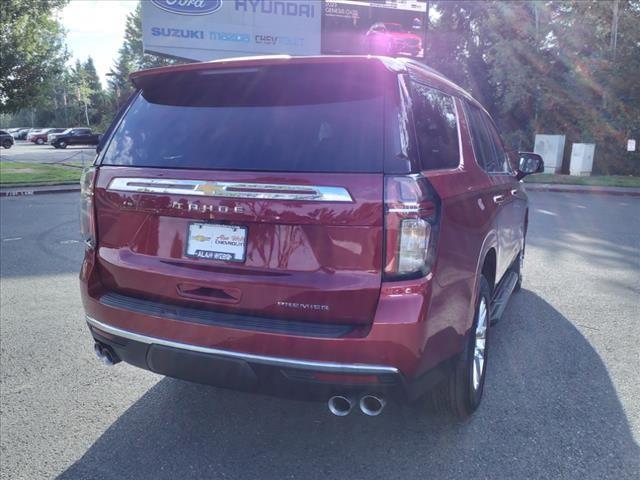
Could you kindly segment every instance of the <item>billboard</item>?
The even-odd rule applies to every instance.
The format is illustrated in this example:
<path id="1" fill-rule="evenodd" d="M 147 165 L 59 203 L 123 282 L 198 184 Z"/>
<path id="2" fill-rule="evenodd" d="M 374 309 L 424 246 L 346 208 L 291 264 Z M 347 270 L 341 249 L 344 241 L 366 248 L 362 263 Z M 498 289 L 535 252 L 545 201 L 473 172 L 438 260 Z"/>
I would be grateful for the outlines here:
<path id="1" fill-rule="evenodd" d="M 419 0 L 224 0 L 149 0 L 142 3 L 143 47 L 148 52 L 201 61 L 242 56 L 273 54 L 307 55 L 330 54 L 366 54 L 403 55 L 421 57 L 423 52 L 426 18 L 426 3 Z"/>
<path id="2" fill-rule="evenodd" d="M 417 1 L 389 1 L 335 0 L 322 2 L 322 53 L 331 54 L 370 54 L 398 56 L 424 57 L 424 51 L 426 16 L 426 3 Z"/>

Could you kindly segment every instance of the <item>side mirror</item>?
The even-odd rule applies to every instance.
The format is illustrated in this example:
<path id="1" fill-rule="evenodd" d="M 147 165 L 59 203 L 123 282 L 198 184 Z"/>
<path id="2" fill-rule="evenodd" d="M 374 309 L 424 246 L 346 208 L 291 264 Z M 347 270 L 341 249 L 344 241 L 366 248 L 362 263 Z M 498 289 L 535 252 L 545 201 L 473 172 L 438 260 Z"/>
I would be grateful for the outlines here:
<path id="1" fill-rule="evenodd" d="M 531 174 L 540 173 L 544 172 L 544 162 L 541 156 L 538 154 L 530 152 L 518 152 L 519 160 L 517 172 L 517 178 L 521 179 L 526 176 Z"/>

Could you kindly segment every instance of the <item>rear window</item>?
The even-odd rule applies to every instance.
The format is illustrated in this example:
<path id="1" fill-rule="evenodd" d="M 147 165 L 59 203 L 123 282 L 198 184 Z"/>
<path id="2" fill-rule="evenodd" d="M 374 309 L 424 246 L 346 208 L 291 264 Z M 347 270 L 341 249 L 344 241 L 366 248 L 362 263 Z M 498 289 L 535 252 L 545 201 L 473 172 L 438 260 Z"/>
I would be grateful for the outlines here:
<path id="1" fill-rule="evenodd" d="M 278 67 L 200 72 L 176 73 L 143 80 L 142 91 L 133 102 L 106 148 L 102 164 L 148 167 L 272 171 L 315 172 L 381 172 L 383 163 L 384 89 L 366 69 L 333 68 L 329 66 L 297 66 L 293 68 Z"/>

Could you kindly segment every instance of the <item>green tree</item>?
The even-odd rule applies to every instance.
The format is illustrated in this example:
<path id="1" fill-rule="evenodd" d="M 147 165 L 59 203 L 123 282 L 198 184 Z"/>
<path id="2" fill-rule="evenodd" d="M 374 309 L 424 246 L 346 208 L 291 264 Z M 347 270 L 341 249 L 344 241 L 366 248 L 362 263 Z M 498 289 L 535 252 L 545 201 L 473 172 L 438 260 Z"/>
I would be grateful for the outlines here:
<path id="1" fill-rule="evenodd" d="M 132 92 L 133 88 L 129 80 L 130 73 L 138 70 L 164 66 L 180 63 L 179 59 L 172 59 L 144 52 L 142 40 L 142 9 L 139 2 L 136 9 L 127 16 L 124 40 L 123 44 L 119 50 L 115 64 L 110 73 L 109 85 L 118 105 L 121 105 Z"/>
<path id="2" fill-rule="evenodd" d="M 535 133 L 563 133 L 567 135 L 565 157 L 568 161 L 571 142 L 593 142 L 597 143 L 594 171 L 605 173 L 640 173 L 640 162 L 625 151 L 626 138 L 639 137 L 640 107 L 640 30 L 640 0 L 616 0 L 609 2 L 589 0 L 555 1 L 522 0 L 518 1 L 435 1 L 433 5 L 437 11 L 427 39 L 427 62 L 470 91 L 494 117 L 511 147 L 532 149 Z"/>
<path id="3" fill-rule="evenodd" d="M 98 75 L 92 58 L 89 56 L 83 65 L 84 76 L 89 93 L 89 113 L 90 123 L 93 125 L 101 125 L 104 121 L 105 117 L 110 117 L 110 115 L 105 115 L 110 109 L 107 96 L 103 88 Z"/>
<path id="4" fill-rule="evenodd" d="M 0 70 L 0 112 L 15 112 L 20 109 L 36 105 L 44 88 L 63 71 L 67 55 L 64 40 L 64 31 L 53 14 L 66 4 L 69 0 L 11 0 L 2 2 L 0 10 L 0 43 L 1 47 Z"/>

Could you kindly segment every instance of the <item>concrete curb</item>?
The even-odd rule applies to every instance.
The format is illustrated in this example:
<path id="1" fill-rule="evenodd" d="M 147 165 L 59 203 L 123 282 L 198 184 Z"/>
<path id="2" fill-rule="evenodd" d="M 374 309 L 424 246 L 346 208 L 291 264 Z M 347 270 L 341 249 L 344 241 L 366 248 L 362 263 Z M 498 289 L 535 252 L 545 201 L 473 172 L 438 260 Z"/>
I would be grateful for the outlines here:
<path id="1" fill-rule="evenodd" d="M 80 191 L 80 184 L 64 184 L 62 185 L 48 185 L 44 186 L 40 185 L 28 186 L 12 187 L 0 188 L 0 197 L 7 197 L 30 196 L 42 194 L 61 193 L 73 192 Z"/>
<path id="2" fill-rule="evenodd" d="M 605 187 L 593 186 L 573 185 L 553 184 L 531 183 L 525 183 L 525 189 L 528 191 L 540 191 L 564 193 L 576 193 L 604 195 L 629 196 L 640 197 L 640 189 L 631 187 Z"/>

